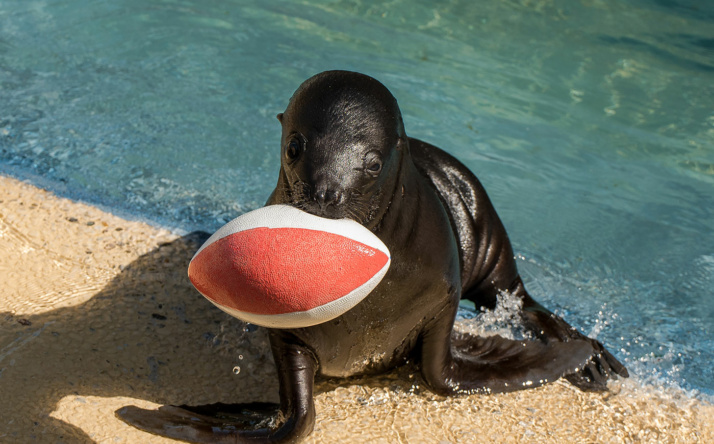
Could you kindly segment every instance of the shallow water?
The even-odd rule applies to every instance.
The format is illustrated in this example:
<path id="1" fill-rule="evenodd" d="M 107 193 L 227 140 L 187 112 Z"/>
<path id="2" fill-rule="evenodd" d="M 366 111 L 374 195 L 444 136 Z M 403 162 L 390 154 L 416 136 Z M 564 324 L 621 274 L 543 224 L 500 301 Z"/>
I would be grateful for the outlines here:
<path id="1" fill-rule="evenodd" d="M 55 191 L 183 230 L 214 229 L 241 213 L 261 206 L 277 180 L 279 128 L 275 115 L 283 110 L 294 89 L 308 76 L 330 68 L 362 71 L 381 80 L 398 98 L 409 134 L 443 147 L 466 163 L 481 178 L 510 234 L 528 288 L 535 297 L 586 332 L 600 338 L 648 385 L 674 385 L 714 395 L 714 199 L 714 4 L 701 1 L 484 1 L 419 2 L 315 1 L 227 1 L 84 2 L 74 1 L 5 1 L 0 4 L 0 172 L 30 179 Z"/>

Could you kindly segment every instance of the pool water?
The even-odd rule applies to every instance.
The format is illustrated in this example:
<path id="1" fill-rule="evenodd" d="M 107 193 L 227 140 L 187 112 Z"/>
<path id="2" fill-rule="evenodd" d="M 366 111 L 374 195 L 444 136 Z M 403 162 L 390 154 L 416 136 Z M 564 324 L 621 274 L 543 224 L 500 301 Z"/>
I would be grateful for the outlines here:
<path id="1" fill-rule="evenodd" d="M 680 387 L 706 397 L 714 395 L 714 133 L 714 3 L 703 1 L 498 0 L 408 1 L 196 1 L 8 1 L 0 2 L 0 172 L 31 180 L 58 193 L 181 230 L 214 230 L 239 214 L 262 206 L 277 180 L 280 129 L 275 115 L 283 110 L 296 87 L 309 76 L 327 69 L 351 69 L 377 77 L 395 94 L 401 106 L 408 134 L 446 149 L 470 167 L 484 183 L 510 235 L 528 289 L 539 300 L 585 332 L 602 340 L 644 384 Z"/>

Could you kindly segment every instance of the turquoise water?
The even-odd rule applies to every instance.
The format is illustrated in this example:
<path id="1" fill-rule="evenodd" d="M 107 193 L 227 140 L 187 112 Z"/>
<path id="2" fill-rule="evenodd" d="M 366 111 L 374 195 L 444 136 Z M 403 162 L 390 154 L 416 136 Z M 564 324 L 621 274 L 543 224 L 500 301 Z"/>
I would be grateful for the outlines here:
<path id="1" fill-rule="evenodd" d="M 511 236 L 527 286 L 536 297 L 587 333 L 600 337 L 645 384 L 678 386 L 714 395 L 714 118 L 714 3 L 705 1 L 470 1 L 197 1 L 0 1 L 0 6 L 0 172 L 32 180 L 54 191 L 175 228 L 213 230 L 239 214 L 262 206 L 274 185 L 278 168 L 279 124 L 275 118 L 302 80 L 325 69 L 346 69 L 364 72 L 381 80 L 399 99 L 408 133 L 450 151 L 470 167 L 484 183 Z"/>

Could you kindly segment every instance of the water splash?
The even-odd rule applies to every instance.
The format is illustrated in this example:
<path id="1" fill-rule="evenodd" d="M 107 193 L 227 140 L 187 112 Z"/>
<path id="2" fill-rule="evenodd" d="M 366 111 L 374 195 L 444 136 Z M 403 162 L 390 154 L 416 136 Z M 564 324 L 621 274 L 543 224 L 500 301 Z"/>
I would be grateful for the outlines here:
<path id="1" fill-rule="evenodd" d="M 603 303 L 594 322 L 594 324 L 587 335 L 589 337 L 593 339 L 597 339 L 598 335 L 605 330 L 609 328 L 611 324 L 616 323 L 620 316 L 615 312 L 608 309 L 608 303 Z"/>
<path id="2" fill-rule="evenodd" d="M 493 310 L 481 308 L 480 311 L 472 311 L 473 304 L 469 301 L 462 301 L 457 316 L 456 331 L 462 333 L 468 333 L 481 336 L 489 336 L 498 335 L 511 339 L 531 339 L 530 333 L 526 331 L 522 324 L 520 314 L 523 302 L 521 298 L 506 291 L 501 291 L 497 296 L 497 303 Z"/>

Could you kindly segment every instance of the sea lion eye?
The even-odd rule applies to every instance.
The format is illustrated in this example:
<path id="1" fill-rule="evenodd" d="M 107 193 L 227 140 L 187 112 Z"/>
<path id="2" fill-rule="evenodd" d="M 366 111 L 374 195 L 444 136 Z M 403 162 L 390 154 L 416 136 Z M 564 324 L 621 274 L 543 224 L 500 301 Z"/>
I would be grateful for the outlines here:
<path id="1" fill-rule="evenodd" d="M 372 173 L 377 173 L 381 171 L 382 166 L 381 162 L 377 161 L 375 161 L 367 167 L 367 170 L 371 172 Z"/>
<path id="2" fill-rule="evenodd" d="M 383 163 L 379 156 L 376 154 L 372 153 L 365 158 L 364 168 L 366 172 L 370 175 L 375 176 L 379 175 L 382 169 Z"/>
<path id="3" fill-rule="evenodd" d="M 300 155 L 302 151 L 302 144 L 299 140 L 295 138 L 291 138 L 286 146 L 285 151 L 286 158 L 290 161 L 295 161 Z"/>

